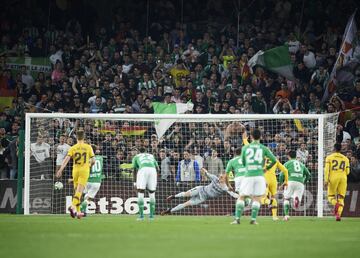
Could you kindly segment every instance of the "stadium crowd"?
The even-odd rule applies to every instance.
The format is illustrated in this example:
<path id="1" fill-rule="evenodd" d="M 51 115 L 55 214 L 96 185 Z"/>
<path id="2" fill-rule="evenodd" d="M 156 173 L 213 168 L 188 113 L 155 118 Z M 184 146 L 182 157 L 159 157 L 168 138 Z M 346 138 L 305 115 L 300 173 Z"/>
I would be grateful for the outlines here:
<path id="1" fill-rule="evenodd" d="M 148 29 L 144 31 L 144 18 L 134 19 L 120 7 L 113 10 L 110 24 L 103 24 L 100 19 L 86 25 L 72 15 L 60 25 L 55 22 L 45 27 L 40 19 L 25 14 L 24 22 L 18 22 L 10 12 L 3 11 L 0 20 L 0 91 L 13 97 L 11 106 L 4 107 L 0 117 L 0 178 L 16 178 L 17 133 L 24 125 L 24 112 L 112 113 L 153 113 L 152 102 L 179 103 L 194 102 L 193 114 L 251 114 L 260 113 L 277 114 L 306 113 L 313 114 L 341 112 L 337 129 L 337 140 L 343 143 L 343 151 L 351 160 L 351 174 L 349 180 L 360 181 L 360 114 L 359 110 L 360 102 L 360 66 L 355 66 L 351 71 L 351 84 L 338 85 L 336 94 L 326 101 L 322 100 L 341 42 L 344 25 L 348 17 L 344 15 L 344 20 L 335 20 L 331 13 L 341 10 L 347 14 L 351 14 L 354 1 L 333 1 L 328 5 L 323 5 L 322 1 L 314 1 L 301 14 L 301 1 L 285 1 L 258 1 L 245 1 L 248 6 L 241 12 L 238 34 L 235 18 L 228 13 L 232 8 L 227 1 L 209 1 L 204 7 L 196 1 L 194 5 L 187 3 L 184 7 L 184 20 L 175 22 L 173 17 L 178 17 L 179 9 L 178 3 L 173 1 L 159 1 L 151 6 L 153 10 Z M 161 160 L 162 178 L 178 180 L 175 164 L 189 155 L 203 165 L 215 163 L 219 168 L 223 168 L 237 146 L 236 140 L 226 138 L 226 124 L 207 123 L 199 127 L 188 124 L 187 132 L 176 123 L 164 138 L 159 139 L 148 129 L 142 142 L 139 137 L 123 136 L 121 130 L 123 123 L 109 122 L 101 127 L 91 122 L 82 124 L 99 153 L 104 155 L 113 154 L 108 166 L 118 167 L 133 156 L 132 150 L 140 144 L 146 145 Z M 315 149 L 307 150 L 308 146 L 316 140 L 310 131 L 299 132 L 293 122 L 285 122 L 271 129 L 270 125 L 263 125 L 263 139 L 274 151 L 282 162 L 288 149 L 295 148 L 299 156 L 311 169 L 316 170 Z M 288 45 L 296 79 L 291 81 L 256 65 L 252 70 L 246 62 L 259 50 L 266 50 L 284 44 Z M 8 64 L 12 57 L 46 57 L 51 63 L 51 72 L 30 73 L 25 64 L 18 70 L 11 70 Z M 51 137 L 41 136 L 51 145 L 57 144 L 61 135 L 68 135 L 77 122 L 59 119 L 52 122 Z M 133 11 L 140 3 L 133 3 Z M 18 12 L 26 12 L 19 7 Z M 34 139 L 42 144 L 42 140 Z"/>

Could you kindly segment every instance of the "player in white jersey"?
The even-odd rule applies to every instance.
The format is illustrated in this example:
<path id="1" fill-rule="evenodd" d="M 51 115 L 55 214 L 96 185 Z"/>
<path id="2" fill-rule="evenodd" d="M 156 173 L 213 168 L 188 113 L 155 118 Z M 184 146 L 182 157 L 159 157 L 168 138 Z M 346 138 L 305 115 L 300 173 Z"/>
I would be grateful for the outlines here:
<path id="1" fill-rule="evenodd" d="M 208 173 L 206 169 L 202 168 L 201 170 L 202 174 L 208 177 L 211 181 L 211 183 L 205 186 L 198 186 L 191 189 L 185 192 L 181 192 L 175 195 L 170 195 L 172 196 L 167 197 L 166 201 L 170 201 L 175 198 L 179 198 L 190 197 L 190 200 L 180 204 L 173 208 L 169 208 L 166 210 L 161 212 L 161 215 L 164 215 L 173 213 L 183 209 L 189 206 L 197 205 L 202 203 L 209 199 L 216 198 L 220 196 L 226 192 L 235 198 L 238 198 L 238 194 L 235 193 L 229 190 L 229 185 L 227 184 L 226 175 L 222 174 L 218 177 L 212 174 Z"/>
<path id="2" fill-rule="evenodd" d="M 71 146 L 66 143 L 66 139 L 65 135 L 61 135 L 59 141 L 59 143 L 56 147 L 56 171 L 58 171 L 60 167 L 61 166 L 63 161 L 67 155 L 68 151 L 69 150 Z"/>

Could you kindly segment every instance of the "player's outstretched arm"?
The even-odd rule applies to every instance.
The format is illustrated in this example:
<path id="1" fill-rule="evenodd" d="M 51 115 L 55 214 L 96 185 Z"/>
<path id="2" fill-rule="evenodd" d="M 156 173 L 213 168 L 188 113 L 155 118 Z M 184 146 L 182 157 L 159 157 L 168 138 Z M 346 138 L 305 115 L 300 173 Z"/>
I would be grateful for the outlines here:
<path id="1" fill-rule="evenodd" d="M 214 175 L 210 173 L 204 168 L 201 169 L 202 174 L 206 176 L 209 180 L 213 181 L 213 180 L 217 179 L 217 176 Z"/>
<path id="2" fill-rule="evenodd" d="M 244 145 L 248 145 L 249 144 L 248 137 L 245 126 L 244 126 L 243 130 L 244 130 L 242 134 L 242 138 L 243 142 Z"/>
<path id="3" fill-rule="evenodd" d="M 62 176 L 62 173 L 64 169 L 70 160 L 71 157 L 70 156 L 66 156 L 65 159 L 64 159 L 62 164 L 58 171 L 56 173 L 56 177 L 59 178 Z"/>
<path id="4" fill-rule="evenodd" d="M 276 164 L 277 160 L 273 153 L 266 147 L 265 148 L 265 155 L 270 161 L 271 162 L 267 165 L 266 169 L 268 170 L 274 166 Z"/>

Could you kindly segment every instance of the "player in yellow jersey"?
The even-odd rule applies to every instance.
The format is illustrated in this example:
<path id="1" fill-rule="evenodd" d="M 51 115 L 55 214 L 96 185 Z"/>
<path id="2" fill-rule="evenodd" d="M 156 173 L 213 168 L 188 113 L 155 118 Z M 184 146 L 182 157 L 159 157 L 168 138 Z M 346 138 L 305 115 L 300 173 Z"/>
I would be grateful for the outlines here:
<path id="1" fill-rule="evenodd" d="M 267 170 L 265 170 L 265 177 L 267 189 L 266 190 L 266 194 L 264 198 L 262 200 L 262 204 L 266 204 L 270 206 L 272 213 L 272 217 L 274 221 L 280 220 L 277 216 L 277 201 L 275 197 L 277 193 L 278 184 L 277 182 L 276 173 L 276 169 L 279 169 L 284 175 L 284 182 L 282 186 L 286 186 L 288 182 L 288 171 L 277 159 L 277 161 L 274 166 Z"/>
<path id="2" fill-rule="evenodd" d="M 343 210 L 344 204 L 344 200 L 346 192 L 347 186 L 347 176 L 350 171 L 350 163 L 347 157 L 340 153 L 341 147 L 341 143 L 336 143 L 334 146 L 334 152 L 326 157 L 325 164 L 325 187 L 327 187 L 328 200 L 334 207 L 334 214 L 336 217 L 336 221 L 341 221 L 341 215 Z"/>
<path id="3" fill-rule="evenodd" d="M 87 183 L 90 171 L 91 166 L 95 163 L 94 154 L 92 147 L 84 142 L 85 136 L 84 131 L 80 130 L 76 132 L 77 140 L 77 144 L 76 144 L 70 148 L 60 168 L 56 173 L 56 177 L 59 178 L 62 176 L 62 172 L 72 157 L 73 162 L 72 177 L 73 177 L 74 191 L 75 192 L 72 201 L 72 205 L 68 209 L 72 218 L 76 217 L 81 218 L 82 214 L 80 211 L 80 207 L 82 194 Z"/>

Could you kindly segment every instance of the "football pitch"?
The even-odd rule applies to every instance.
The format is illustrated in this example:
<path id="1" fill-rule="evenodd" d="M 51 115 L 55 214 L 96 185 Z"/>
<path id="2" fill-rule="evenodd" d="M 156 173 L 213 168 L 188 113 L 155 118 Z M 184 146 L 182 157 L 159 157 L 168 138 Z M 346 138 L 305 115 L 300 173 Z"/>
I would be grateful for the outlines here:
<path id="1" fill-rule="evenodd" d="M 314 218 L 292 218 L 287 222 L 280 221 L 274 222 L 269 217 L 262 217 L 258 219 L 260 225 L 249 225 L 249 217 L 244 217 L 241 225 L 230 225 L 232 217 L 186 216 L 179 216 L 157 217 L 155 221 L 150 221 L 137 222 L 135 216 L 120 215 L 96 216 L 87 217 L 80 220 L 72 219 L 67 216 L 30 216 L 0 215 L 0 257 L 18 258 L 31 257 L 42 258 L 85 257 L 90 258 L 94 257 L 155 258 L 163 257 L 172 258 L 206 258 L 217 257 L 221 258 L 238 257 L 248 258 L 253 257 L 318 257 L 335 258 L 357 257 L 360 252 L 360 218 L 345 218 L 340 222 L 335 222 L 333 218 L 320 219 Z"/>

